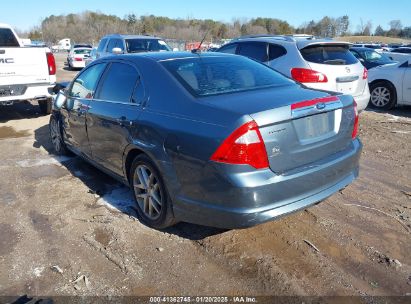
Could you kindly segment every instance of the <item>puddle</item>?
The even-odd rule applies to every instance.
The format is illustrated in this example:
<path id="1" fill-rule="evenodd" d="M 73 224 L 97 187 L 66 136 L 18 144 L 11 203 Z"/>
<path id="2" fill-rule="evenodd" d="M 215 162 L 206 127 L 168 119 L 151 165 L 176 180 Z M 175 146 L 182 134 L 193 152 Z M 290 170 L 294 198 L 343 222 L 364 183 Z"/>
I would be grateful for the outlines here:
<path id="1" fill-rule="evenodd" d="M 28 168 L 25 170 L 24 177 L 25 180 L 30 181 L 48 177 L 50 178 L 57 179 L 62 177 L 68 174 L 68 172 L 61 167 L 56 165 L 53 165 L 49 166 L 41 166 L 33 168 Z"/>
<path id="2" fill-rule="evenodd" d="M 95 240 L 101 244 L 105 247 L 106 247 L 110 244 L 112 237 L 111 239 L 111 234 L 105 230 L 100 228 L 96 228 L 94 231 L 94 236 Z"/>
<path id="3" fill-rule="evenodd" d="M 4 126 L 0 127 L 0 139 L 12 138 L 16 138 L 25 137 L 29 136 L 30 134 L 29 130 L 17 131 L 13 128 L 8 126 Z"/>
<path id="4" fill-rule="evenodd" d="M 37 167 L 47 165 L 61 165 L 62 162 L 65 162 L 71 159 L 72 159 L 72 157 L 58 156 L 54 156 L 56 157 L 52 157 L 45 159 L 31 159 L 20 161 L 17 162 L 17 165 L 24 168 Z"/>
<path id="5" fill-rule="evenodd" d="M 42 214 L 34 210 L 29 211 L 29 216 L 32 224 L 35 230 L 37 231 L 42 235 L 48 238 L 52 238 L 54 236 L 54 232 L 48 216 Z"/>

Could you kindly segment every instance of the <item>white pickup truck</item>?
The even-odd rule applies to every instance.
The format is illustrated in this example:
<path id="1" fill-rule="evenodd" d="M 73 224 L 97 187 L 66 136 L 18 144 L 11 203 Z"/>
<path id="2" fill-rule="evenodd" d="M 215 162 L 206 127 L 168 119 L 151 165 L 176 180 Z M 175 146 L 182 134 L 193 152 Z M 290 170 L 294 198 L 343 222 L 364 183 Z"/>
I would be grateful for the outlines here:
<path id="1" fill-rule="evenodd" d="M 25 47 L 21 44 L 20 40 L 12 28 L 5 24 L 0 24 L 0 106 L 11 105 L 18 102 L 34 100 L 38 101 L 41 112 L 48 115 L 51 111 L 51 94 L 56 81 L 56 66 L 54 57 L 49 48 L 45 47 Z M 0 111 L 4 109 L 4 107 L 0 107 Z"/>

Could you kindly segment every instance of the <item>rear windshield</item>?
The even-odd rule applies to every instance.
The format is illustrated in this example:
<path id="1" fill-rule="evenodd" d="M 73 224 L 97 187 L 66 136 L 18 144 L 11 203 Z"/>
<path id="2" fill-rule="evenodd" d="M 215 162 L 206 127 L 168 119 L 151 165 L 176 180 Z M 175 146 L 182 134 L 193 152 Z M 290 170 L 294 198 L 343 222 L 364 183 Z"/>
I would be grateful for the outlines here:
<path id="1" fill-rule="evenodd" d="M 348 65 L 357 63 L 358 61 L 355 57 L 349 50 L 349 46 L 341 45 L 313 45 L 300 50 L 303 58 L 309 62 L 320 64 L 339 65 Z"/>
<path id="2" fill-rule="evenodd" d="M 11 30 L 7 28 L 0 28 L 0 47 L 18 47 L 20 46 L 16 38 Z"/>
<path id="3" fill-rule="evenodd" d="M 295 82 L 289 79 L 270 68 L 260 63 L 241 56 L 229 56 L 225 57 L 202 57 L 188 58 L 165 61 L 161 62 L 172 75 L 190 92 L 197 97 L 209 96 L 257 89 L 295 84 Z"/>
<path id="4" fill-rule="evenodd" d="M 171 51 L 171 49 L 164 41 L 156 39 L 142 39 L 138 38 L 140 39 L 125 39 L 127 51 L 129 53 L 148 52 L 167 51 Z"/>
<path id="5" fill-rule="evenodd" d="M 89 49 L 75 49 L 74 52 L 74 54 L 90 54 L 91 50 Z"/>

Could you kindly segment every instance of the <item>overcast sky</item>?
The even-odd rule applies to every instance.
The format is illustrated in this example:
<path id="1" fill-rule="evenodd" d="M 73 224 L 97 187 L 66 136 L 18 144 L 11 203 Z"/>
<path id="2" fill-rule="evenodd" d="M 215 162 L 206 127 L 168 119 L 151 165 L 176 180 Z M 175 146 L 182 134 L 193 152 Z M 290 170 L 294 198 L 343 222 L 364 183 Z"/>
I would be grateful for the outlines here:
<path id="1" fill-rule="evenodd" d="M 331 17 L 337 17 L 348 14 L 351 23 L 350 30 L 356 31 L 361 18 L 365 24 L 370 19 L 374 30 L 377 25 L 381 25 L 385 29 L 389 29 L 388 22 L 394 19 L 399 19 L 404 26 L 411 26 L 411 0 L 378 1 L 374 0 L 347 0 L 343 1 L 325 0 L 281 0 L 188 0 L 117 0 L 113 1 L 95 0 L 79 0 L 48 1 L 40 0 L 34 1 L 8 0 L 2 2 L 0 13 L 0 23 L 7 23 L 21 30 L 28 30 L 34 26 L 39 25 L 42 19 L 53 14 L 57 15 L 82 12 L 86 10 L 97 11 L 107 14 L 112 14 L 123 18 L 127 14 L 133 13 L 138 16 L 147 15 L 166 16 L 172 18 L 186 18 L 213 19 L 219 21 L 230 22 L 235 17 L 243 18 L 266 17 L 276 18 L 284 20 L 296 27 L 307 21 L 313 20 L 317 21 L 327 15 Z"/>

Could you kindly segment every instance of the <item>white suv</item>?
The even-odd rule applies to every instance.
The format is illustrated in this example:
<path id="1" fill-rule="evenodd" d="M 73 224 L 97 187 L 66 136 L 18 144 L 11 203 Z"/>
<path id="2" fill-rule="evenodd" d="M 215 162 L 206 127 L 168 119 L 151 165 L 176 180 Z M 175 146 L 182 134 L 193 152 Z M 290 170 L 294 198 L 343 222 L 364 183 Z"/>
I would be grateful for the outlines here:
<path id="1" fill-rule="evenodd" d="M 353 56 L 349 50 L 351 43 L 324 39 L 315 39 L 313 37 L 273 36 L 261 35 L 255 36 L 247 36 L 238 38 L 221 47 L 217 52 L 236 54 L 245 56 L 261 62 L 269 66 L 283 74 L 311 88 L 338 92 L 352 95 L 357 103 L 359 112 L 363 110 L 367 107 L 370 98 L 370 94 L 367 79 L 368 73 L 359 60 Z"/>

